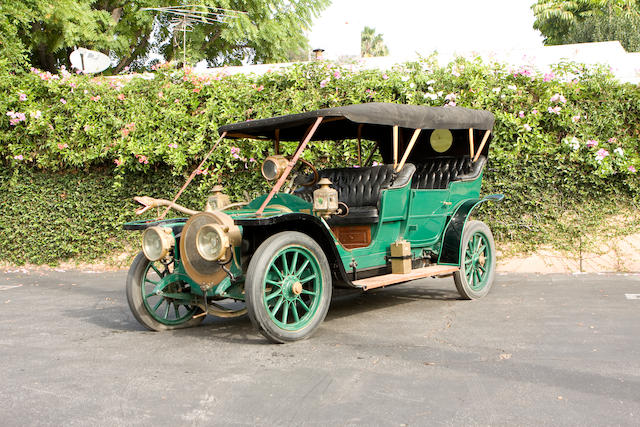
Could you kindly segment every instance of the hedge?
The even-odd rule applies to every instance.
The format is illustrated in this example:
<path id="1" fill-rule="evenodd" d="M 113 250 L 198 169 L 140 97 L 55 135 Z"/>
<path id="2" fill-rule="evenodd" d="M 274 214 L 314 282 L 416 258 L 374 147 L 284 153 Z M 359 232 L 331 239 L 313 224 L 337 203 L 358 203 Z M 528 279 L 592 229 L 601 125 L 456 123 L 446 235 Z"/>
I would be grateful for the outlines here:
<path id="1" fill-rule="evenodd" d="M 504 192 L 506 201 L 483 208 L 481 215 L 488 221 L 499 239 L 528 249 L 546 244 L 575 247 L 578 234 L 596 236 L 609 216 L 622 213 L 635 219 L 640 198 L 640 186 L 636 170 L 640 168 L 640 89 L 634 85 L 618 83 L 606 69 L 589 68 L 576 64 L 559 64 L 552 73 L 540 74 L 529 68 L 509 69 L 503 65 L 462 59 L 440 66 L 431 58 L 398 66 L 388 72 L 322 62 L 296 65 L 259 76 L 217 74 L 206 77 L 164 66 L 144 78 L 133 74 L 110 78 L 73 75 L 63 70 L 57 76 L 36 70 L 26 73 L 0 71 L 0 180 L 0 257 L 12 263 L 55 263 L 61 259 L 95 260 L 115 251 L 128 250 L 135 239 L 120 230 L 120 223 L 134 218 L 132 196 L 141 195 L 170 198 L 218 136 L 217 129 L 220 124 L 361 102 L 392 102 L 429 105 L 454 105 L 491 110 L 497 118 L 483 192 Z M 223 183 L 234 201 L 254 196 L 268 188 L 259 172 L 259 163 L 267 154 L 271 143 L 250 140 L 224 141 L 180 201 L 197 209 L 214 183 Z M 314 143 L 303 155 L 320 167 L 356 164 L 354 141 Z M 633 220 L 616 229 L 625 234 L 638 228 Z M 283 149 L 292 153 L 295 143 L 286 143 Z"/>

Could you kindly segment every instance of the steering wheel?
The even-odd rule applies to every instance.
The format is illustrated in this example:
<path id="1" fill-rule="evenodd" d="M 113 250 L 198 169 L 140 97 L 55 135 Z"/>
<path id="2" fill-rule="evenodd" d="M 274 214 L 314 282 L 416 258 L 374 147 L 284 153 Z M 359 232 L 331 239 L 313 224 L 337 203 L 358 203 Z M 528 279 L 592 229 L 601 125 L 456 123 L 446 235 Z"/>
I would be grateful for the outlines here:
<path id="1" fill-rule="evenodd" d="M 319 179 L 319 174 L 317 170 L 309 161 L 299 158 L 299 162 L 303 163 L 303 164 L 311 169 L 313 175 L 311 179 L 306 182 L 302 182 L 298 179 L 301 175 L 298 171 L 290 173 L 289 183 L 285 192 L 287 193 L 291 193 L 300 185 L 306 187 L 311 187 L 317 183 Z M 298 168 L 300 170 L 302 169 Z"/>

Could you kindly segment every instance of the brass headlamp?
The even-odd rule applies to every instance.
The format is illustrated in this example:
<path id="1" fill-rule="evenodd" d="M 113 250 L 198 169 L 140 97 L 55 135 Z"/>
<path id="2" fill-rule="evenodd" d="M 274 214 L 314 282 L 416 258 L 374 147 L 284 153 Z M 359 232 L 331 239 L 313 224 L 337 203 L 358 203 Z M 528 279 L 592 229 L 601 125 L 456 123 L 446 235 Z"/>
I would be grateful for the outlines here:
<path id="1" fill-rule="evenodd" d="M 151 261 L 157 261 L 165 257 L 175 245 L 175 240 L 171 228 L 155 226 L 146 229 L 143 234 L 142 239 L 142 249 L 145 256 Z"/>

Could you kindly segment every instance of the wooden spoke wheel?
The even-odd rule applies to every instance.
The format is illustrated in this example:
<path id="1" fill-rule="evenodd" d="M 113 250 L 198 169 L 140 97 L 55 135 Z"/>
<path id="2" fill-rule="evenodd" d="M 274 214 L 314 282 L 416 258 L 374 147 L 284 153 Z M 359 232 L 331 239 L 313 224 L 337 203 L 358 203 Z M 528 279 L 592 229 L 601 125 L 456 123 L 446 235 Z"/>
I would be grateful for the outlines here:
<path id="1" fill-rule="evenodd" d="M 310 236 L 297 232 L 281 232 L 269 238 L 262 243 L 253 256 L 249 265 L 245 285 L 245 292 L 248 312 L 253 325 L 269 340 L 278 343 L 303 339 L 311 335 L 325 318 L 331 297 L 331 275 L 327 259 L 320 246 Z"/>
<path id="2" fill-rule="evenodd" d="M 485 296 L 490 290 L 494 280 L 496 259 L 495 258 L 495 245 L 493 236 L 488 226 L 480 221 L 469 221 L 465 226 L 461 246 L 462 249 L 460 270 L 454 274 L 454 280 L 458 291 L 463 299 L 476 299 Z"/>
<path id="3" fill-rule="evenodd" d="M 195 305 L 190 305 L 190 290 L 189 285 L 182 281 L 177 274 L 172 273 L 169 265 L 165 265 L 159 262 L 150 262 L 141 251 L 133 261 L 128 273 L 126 287 L 126 293 L 129 306 L 134 316 L 142 325 L 151 330 L 158 331 L 175 329 L 196 326 L 202 322 L 205 316 L 193 317 L 203 311 Z M 166 285 L 163 289 L 162 294 L 158 295 L 154 290 L 161 283 Z"/>

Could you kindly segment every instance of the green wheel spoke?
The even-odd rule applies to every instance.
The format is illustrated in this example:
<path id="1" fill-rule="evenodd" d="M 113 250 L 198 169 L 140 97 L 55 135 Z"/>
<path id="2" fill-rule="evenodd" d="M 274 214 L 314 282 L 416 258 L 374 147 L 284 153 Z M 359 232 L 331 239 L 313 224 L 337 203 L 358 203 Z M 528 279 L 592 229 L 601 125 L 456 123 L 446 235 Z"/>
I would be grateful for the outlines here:
<path id="1" fill-rule="evenodd" d="M 272 316 L 275 316 L 280 308 L 282 304 L 284 301 L 284 297 L 280 296 L 280 299 L 276 302 L 275 306 L 271 309 L 271 312 Z"/>
<path id="2" fill-rule="evenodd" d="M 147 278 L 145 278 L 145 282 L 147 282 L 153 284 L 155 286 L 157 286 L 159 282 L 151 280 Z"/>
<path id="3" fill-rule="evenodd" d="M 153 296 L 157 294 L 154 292 L 147 294 L 143 297 L 145 297 L 145 299 L 151 298 L 149 297 Z"/>
<path id="4" fill-rule="evenodd" d="M 295 251 L 293 257 L 291 265 L 291 270 L 287 273 L 292 274 L 290 273 L 295 273 L 298 260 L 299 251 Z"/>
<path id="5" fill-rule="evenodd" d="M 291 304 L 291 308 L 295 322 L 299 322 L 300 318 L 296 307 L 296 302 L 299 300 L 294 300 Z"/>
<path id="6" fill-rule="evenodd" d="M 285 305 L 283 310 L 282 319 L 282 323 L 287 324 L 289 308 L 290 306 L 290 302 L 286 300 Z"/>
<path id="7" fill-rule="evenodd" d="M 270 271 L 275 271 L 279 277 L 281 279 L 279 280 L 284 280 L 284 277 L 280 270 L 275 267 L 276 266 L 272 264 L 271 268 L 270 266 Z"/>
<path id="8" fill-rule="evenodd" d="M 150 265 L 153 270 L 157 273 L 160 278 L 164 277 L 163 276 L 163 274 L 158 270 L 154 264 L 155 263 L 151 263 Z"/>
<path id="9" fill-rule="evenodd" d="M 295 274 L 295 275 L 299 277 L 305 269 L 309 264 L 310 261 L 307 259 L 300 268 L 299 268 Z"/>
<path id="10" fill-rule="evenodd" d="M 266 279 L 265 282 L 272 285 L 276 286 L 281 287 L 281 282 L 277 282 L 269 279 Z"/>
<path id="11" fill-rule="evenodd" d="M 306 304 L 301 298 L 297 298 L 299 299 L 295 300 L 301 304 L 305 311 L 305 313 L 310 311 L 310 309 Z"/>
<path id="12" fill-rule="evenodd" d="M 179 312 L 179 308 L 178 306 L 175 302 L 173 303 L 174 307 L 175 318 L 178 319 L 180 317 Z"/>
<path id="13" fill-rule="evenodd" d="M 164 298 L 161 298 L 156 305 L 155 305 L 153 310 L 156 311 L 157 311 L 160 306 L 161 306 L 164 301 Z"/>
<path id="14" fill-rule="evenodd" d="M 307 282 L 316 278 L 316 275 L 314 274 L 298 281 L 302 284 L 303 284 Z"/>
<path id="15" fill-rule="evenodd" d="M 266 301 L 269 301 L 278 296 L 282 295 L 282 290 L 280 289 L 276 290 L 278 291 L 273 292 L 266 297 Z"/>
<path id="16" fill-rule="evenodd" d="M 282 259 L 283 267 L 283 272 L 286 274 L 284 275 L 289 274 L 289 268 L 287 258 L 287 252 L 283 252 L 281 256 L 279 257 Z"/>
<path id="17" fill-rule="evenodd" d="M 169 312 L 171 307 L 171 303 L 167 301 L 167 305 L 164 316 L 162 316 L 166 319 L 168 319 Z"/>
<path id="18" fill-rule="evenodd" d="M 305 289 L 303 289 L 302 292 L 302 294 L 312 295 L 315 296 L 317 295 L 317 291 L 315 292 L 310 291 Z"/>

